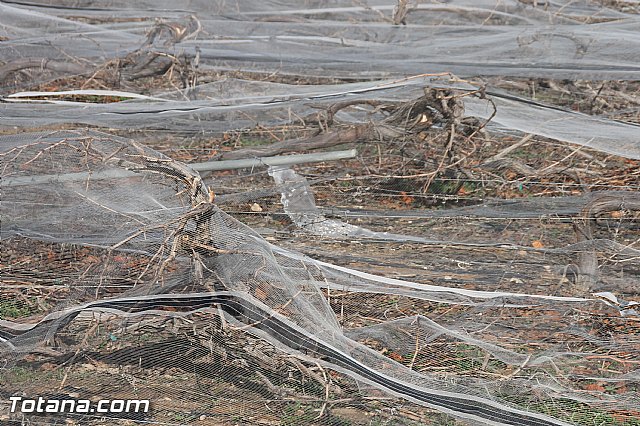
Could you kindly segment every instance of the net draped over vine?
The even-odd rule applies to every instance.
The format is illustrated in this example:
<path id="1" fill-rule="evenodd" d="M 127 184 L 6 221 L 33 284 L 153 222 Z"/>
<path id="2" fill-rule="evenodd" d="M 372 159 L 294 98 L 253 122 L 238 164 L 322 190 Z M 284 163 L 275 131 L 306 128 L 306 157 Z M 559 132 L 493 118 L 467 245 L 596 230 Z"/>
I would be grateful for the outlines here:
<path id="1" fill-rule="evenodd" d="M 635 425 L 640 414 L 637 212 L 640 208 L 636 163 L 640 156 L 638 120 L 593 112 L 588 114 L 510 92 L 492 79 L 548 77 L 560 81 L 638 80 L 638 15 L 592 2 L 459 1 L 414 3 L 381 1 L 281 2 L 206 2 L 0 2 L 0 238 L 0 420 L 12 424 L 214 424 L 346 424 Z M 151 412 L 102 415 L 10 413 L 8 400 L 12 397 L 150 399 Z M 310 152 L 346 144 L 358 148 L 357 158 L 324 163 L 268 166 L 263 158 L 293 152 Z M 258 167 L 212 173 L 209 162 L 257 157 Z M 548 158 L 511 157 L 513 144 L 554 148 Z M 631 178 L 605 174 L 613 162 Z"/>

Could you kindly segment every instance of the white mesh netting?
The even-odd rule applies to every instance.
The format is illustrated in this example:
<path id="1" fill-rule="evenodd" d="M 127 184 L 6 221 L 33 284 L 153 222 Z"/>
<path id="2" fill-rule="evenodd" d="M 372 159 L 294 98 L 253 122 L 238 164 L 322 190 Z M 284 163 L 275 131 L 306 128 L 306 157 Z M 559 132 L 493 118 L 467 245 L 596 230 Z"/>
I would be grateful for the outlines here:
<path id="1" fill-rule="evenodd" d="M 640 415 L 638 269 L 639 151 L 637 2 L 557 1 L 333 2 L 100 1 L 0 1 L 0 247 L 0 421 L 7 424 L 52 424 L 477 425 L 638 425 Z M 151 411 L 143 413 L 11 413 L 9 399 L 14 396 L 56 399 L 150 399 Z M 323 163 L 315 151 L 343 145 L 357 148 L 357 156 L 344 152 Z M 308 153 L 302 161 L 271 158 L 289 152 Z"/>

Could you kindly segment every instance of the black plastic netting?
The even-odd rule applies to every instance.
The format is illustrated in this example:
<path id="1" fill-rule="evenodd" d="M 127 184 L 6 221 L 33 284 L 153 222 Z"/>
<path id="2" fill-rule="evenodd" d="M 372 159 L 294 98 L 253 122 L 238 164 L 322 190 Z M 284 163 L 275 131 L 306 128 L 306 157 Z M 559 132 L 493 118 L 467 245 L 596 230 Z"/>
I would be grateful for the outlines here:
<path id="1" fill-rule="evenodd" d="M 638 1 L 333 1 L 329 2 L 101 1 L 0 1 L 0 423 L 10 425 L 104 424 L 221 425 L 640 425 L 639 219 L 640 155 Z M 130 402 L 150 401 L 147 410 L 128 409 Z M 95 411 L 101 401 L 111 401 L 111 411 Z"/>

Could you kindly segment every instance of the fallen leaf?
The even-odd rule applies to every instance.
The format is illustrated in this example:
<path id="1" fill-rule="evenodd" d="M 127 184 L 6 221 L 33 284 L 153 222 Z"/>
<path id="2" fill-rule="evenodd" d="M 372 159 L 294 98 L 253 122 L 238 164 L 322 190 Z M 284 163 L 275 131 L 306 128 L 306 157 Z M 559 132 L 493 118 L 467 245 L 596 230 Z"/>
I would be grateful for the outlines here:
<path id="1" fill-rule="evenodd" d="M 402 202 L 407 205 L 409 205 L 413 203 L 414 202 L 414 198 L 408 195 L 405 191 L 401 191 L 400 193 L 402 197 Z"/>
<path id="2" fill-rule="evenodd" d="M 586 384 L 584 387 L 585 390 L 603 392 L 605 392 L 605 387 L 601 384 L 603 383 L 589 383 L 591 384 Z"/>
<path id="3" fill-rule="evenodd" d="M 395 352 L 390 352 L 387 356 L 397 362 L 401 362 L 405 359 L 401 355 Z"/>

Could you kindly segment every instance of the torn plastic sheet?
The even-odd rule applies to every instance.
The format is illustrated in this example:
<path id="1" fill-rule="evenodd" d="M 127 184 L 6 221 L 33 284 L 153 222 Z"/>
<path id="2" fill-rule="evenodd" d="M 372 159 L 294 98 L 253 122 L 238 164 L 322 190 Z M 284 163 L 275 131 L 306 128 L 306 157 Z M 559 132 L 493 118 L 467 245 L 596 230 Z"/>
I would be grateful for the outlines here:
<path id="1" fill-rule="evenodd" d="M 516 246 L 512 244 L 493 241 L 487 241 L 475 243 L 455 240 L 436 240 L 424 238 L 420 236 L 374 231 L 336 219 L 328 219 L 316 205 L 312 190 L 307 180 L 288 167 L 277 166 L 269 168 L 268 172 L 281 192 L 281 201 L 285 213 L 289 216 L 296 226 L 311 234 L 328 237 L 345 239 L 352 238 L 373 239 L 387 241 L 441 245 L 450 245 L 511 248 L 530 251 L 529 247 Z M 557 209 L 550 210 L 549 205 L 560 204 L 560 212 L 578 213 L 573 207 L 568 210 L 564 207 L 566 201 L 570 205 L 579 201 L 584 203 L 598 195 L 597 193 L 582 197 L 562 197 L 556 202 L 544 200 L 507 201 L 505 212 L 496 211 L 494 207 L 488 207 L 484 205 L 433 212 L 424 217 L 461 217 L 478 215 L 484 217 L 514 217 L 505 215 L 509 211 L 509 206 L 514 206 L 519 209 L 527 208 L 528 212 L 520 217 L 531 217 L 542 218 L 544 215 L 531 210 L 534 205 L 545 204 L 545 214 L 557 214 Z M 563 252 L 580 251 L 599 243 L 590 241 L 583 243 L 577 243 L 563 249 L 543 249 L 548 252 Z M 632 256 L 640 253 L 637 249 L 604 242 L 598 245 L 609 245 L 610 250 Z M 423 217 L 419 214 L 412 217 Z M 324 209 L 330 212 L 334 209 Z"/>
<path id="2" fill-rule="evenodd" d="M 269 167 L 268 174 L 273 177 L 275 183 L 281 190 L 281 202 L 285 212 L 298 227 L 311 234 L 322 236 L 338 238 L 362 238 L 401 242 L 412 242 L 428 244 L 445 244 L 454 242 L 446 241 L 432 240 L 416 236 L 374 231 L 338 220 L 326 218 L 318 209 L 311 189 L 306 179 L 287 167 Z M 501 246 L 505 244 L 493 242 L 472 243 L 462 242 L 456 242 L 461 245 L 478 246 Z"/>

